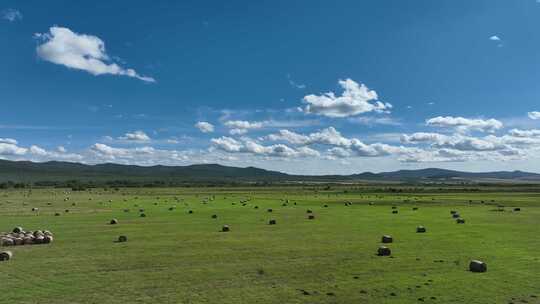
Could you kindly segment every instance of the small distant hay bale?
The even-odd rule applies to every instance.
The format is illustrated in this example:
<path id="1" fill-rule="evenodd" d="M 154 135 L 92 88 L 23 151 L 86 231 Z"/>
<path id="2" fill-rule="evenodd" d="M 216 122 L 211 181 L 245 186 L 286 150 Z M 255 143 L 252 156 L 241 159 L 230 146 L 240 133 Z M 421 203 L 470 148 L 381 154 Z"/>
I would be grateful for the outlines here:
<path id="1" fill-rule="evenodd" d="M 254 209 L 259 209 L 259 207 L 258 206 L 254 206 Z"/>
<path id="2" fill-rule="evenodd" d="M 13 256 L 12 252 L 10 251 L 4 251 L 0 252 L 0 261 L 6 261 L 10 260 Z"/>
<path id="3" fill-rule="evenodd" d="M 229 232 L 230 230 L 230 229 L 229 225 L 223 225 L 222 230 L 222 232 Z"/>
<path id="4" fill-rule="evenodd" d="M 141 208 L 140 210 L 139 208 L 139 212 L 141 212 L 141 213 L 145 211 L 145 210 Z"/>
<path id="5" fill-rule="evenodd" d="M 65 213 L 69 213 L 70 211 L 71 210 L 67 209 L 66 208 Z"/>
<path id="6" fill-rule="evenodd" d="M 392 214 L 398 214 L 398 210 L 394 210 L 393 209 Z"/>
<path id="7" fill-rule="evenodd" d="M 128 236 L 122 235 L 118 237 L 118 242 L 127 242 L 128 238 L 126 237 Z"/>
<path id="8" fill-rule="evenodd" d="M 457 211 L 453 210 L 450 211 L 450 212 L 452 215 L 457 213 Z"/>
<path id="9" fill-rule="evenodd" d="M 125 209 L 122 211 L 126 213 L 130 212 L 130 209 Z"/>
<path id="10" fill-rule="evenodd" d="M 392 243 L 393 241 L 393 237 L 389 235 L 383 235 L 382 238 L 382 243 Z"/>
<path id="11" fill-rule="evenodd" d="M 370 207 L 371 206 L 374 205 L 374 202 L 369 202 Z"/>
<path id="12" fill-rule="evenodd" d="M 168 210 L 170 211 L 172 211 L 176 208 L 174 207 L 169 207 Z"/>
<path id="13" fill-rule="evenodd" d="M 57 212 L 53 215 L 56 216 L 60 216 L 60 213 Z"/>
<path id="14" fill-rule="evenodd" d="M 392 206 L 392 209 L 397 209 L 397 206 Z"/>
<path id="15" fill-rule="evenodd" d="M 461 218 L 457 218 L 456 221 L 457 224 L 465 224 L 465 219 Z"/>
<path id="16" fill-rule="evenodd" d="M 308 209 L 307 211 L 306 209 L 306 213 L 310 214 L 313 213 L 312 210 Z"/>
<path id="17" fill-rule="evenodd" d="M 276 220 L 274 219 L 270 219 L 272 220 L 269 220 L 268 224 L 271 225 L 276 225 Z"/>
<path id="18" fill-rule="evenodd" d="M 377 255 L 380 256 L 389 256 L 391 255 L 391 251 L 390 248 L 389 248 L 385 246 L 381 246 L 378 248 Z"/>
<path id="19" fill-rule="evenodd" d="M 146 217 L 146 214 L 144 213 L 142 213 L 141 212 L 140 217 L 144 217 L 142 218 Z"/>
<path id="20" fill-rule="evenodd" d="M 16 227 L 11 231 L 14 233 L 21 233 L 23 232 L 23 228 L 21 227 Z"/>
<path id="21" fill-rule="evenodd" d="M 417 211 L 418 209 L 418 207 L 413 207 L 412 209 L 413 211 Z"/>
<path id="22" fill-rule="evenodd" d="M 273 212 L 273 210 L 271 209 L 267 209 L 267 212 Z"/>
<path id="23" fill-rule="evenodd" d="M 189 210 L 188 213 L 188 214 L 192 214 L 193 212 L 193 210 Z"/>
<path id="24" fill-rule="evenodd" d="M 217 217 L 216 213 L 215 215 L 214 213 L 211 217 L 212 219 L 216 219 Z"/>
<path id="25" fill-rule="evenodd" d="M 6 237 L 1 239 L 0 240 L 0 245 L 3 246 L 14 246 L 15 244 L 14 240 L 11 238 Z"/>
<path id="26" fill-rule="evenodd" d="M 52 236 L 48 235 L 47 235 L 43 237 L 43 244 L 48 244 L 52 243 L 54 239 L 53 238 Z"/>
<path id="27" fill-rule="evenodd" d="M 308 217 L 309 220 L 311 220 L 315 219 L 315 216 L 312 214 L 311 213 Z"/>
<path id="28" fill-rule="evenodd" d="M 115 218 L 114 218 L 110 220 L 110 224 L 113 225 L 114 225 L 118 224 L 118 220 Z"/>
<path id="29" fill-rule="evenodd" d="M 512 210 L 516 212 L 521 211 L 521 209 L 522 208 L 517 207 Z"/>
<path id="30" fill-rule="evenodd" d="M 287 206 L 287 203 L 283 203 L 282 206 Z"/>
<path id="31" fill-rule="evenodd" d="M 426 228 L 423 226 L 419 226 L 416 228 L 416 232 L 419 233 L 424 233 L 426 232 Z"/>
<path id="32" fill-rule="evenodd" d="M 456 219 L 461 217 L 460 216 L 459 213 L 454 213 L 453 215 L 452 213 L 452 218 Z"/>
<path id="33" fill-rule="evenodd" d="M 328 205 L 326 204 L 322 207 L 327 208 L 328 208 Z"/>
<path id="34" fill-rule="evenodd" d="M 477 260 L 472 260 L 469 265 L 469 270 L 472 272 L 477 272 L 482 273 L 487 271 L 487 264 L 481 261 Z"/>

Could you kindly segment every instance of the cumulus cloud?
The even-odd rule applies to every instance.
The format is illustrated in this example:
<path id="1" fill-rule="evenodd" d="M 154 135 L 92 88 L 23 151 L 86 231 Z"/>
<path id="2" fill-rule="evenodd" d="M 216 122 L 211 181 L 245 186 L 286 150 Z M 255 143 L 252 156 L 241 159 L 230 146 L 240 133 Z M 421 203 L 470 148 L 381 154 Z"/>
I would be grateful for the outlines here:
<path id="1" fill-rule="evenodd" d="M 99 38 L 95 36 L 76 33 L 67 28 L 54 26 L 50 28 L 48 33 L 35 34 L 35 37 L 44 42 L 38 46 L 36 50 L 39 57 L 44 60 L 71 68 L 85 71 L 97 76 L 106 74 L 127 76 L 139 79 L 146 82 L 155 82 L 154 78 L 138 74 L 134 69 L 124 68 L 113 62 L 105 50 L 105 43 Z"/>
<path id="2" fill-rule="evenodd" d="M 130 132 L 127 133 L 123 136 L 119 137 L 119 139 L 124 140 L 133 141 L 146 142 L 151 140 L 151 138 L 144 132 L 140 130 L 136 130 L 138 131 Z"/>
<path id="3" fill-rule="evenodd" d="M 531 119 L 535 120 L 539 120 L 540 118 L 540 112 L 538 111 L 531 111 L 533 112 L 528 112 L 528 117 Z"/>
<path id="4" fill-rule="evenodd" d="M 28 149 L 21 147 L 17 146 L 16 144 L 10 143 L 4 143 L 0 142 L 0 156 L 9 156 L 22 155 L 26 154 L 26 153 Z"/>
<path id="5" fill-rule="evenodd" d="M 214 127 L 211 123 L 203 121 L 200 121 L 196 123 L 195 126 L 197 128 L 202 132 L 205 133 L 209 133 L 214 132 Z"/>
<path id="6" fill-rule="evenodd" d="M 21 12 L 15 9 L 13 9 L 9 8 L 9 9 L 2 10 L 0 13 L 1 18 L 10 22 L 13 22 L 18 21 L 23 19 L 23 16 Z"/>
<path id="7" fill-rule="evenodd" d="M 536 129 L 531 130 L 527 130 L 513 129 L 509 131 L 509 133 L 510 135 L 516 137 L 540 137 L 540 130 Z"/>
<path id="8" fill-rule="evenodd" d="M 492 35 L 494 36 L 490 36 L 489 39 L 489 40 L 494 41 L 501 41 L 500 37 L 496 36 L 498 35 Z"/>
<path id="9" fill-rule="evenodd" d="M 17 140 L 10 138 L 0 138 L 0 143 L 11 144 L 16 145 L 18 144 Z"/>
<path id="10" fill-rule="evenodd" d="M 364 84 L 360 84 L 350 79 L 340 80 L 339 84 L 344 90 L 341 96 L 336 96 L 333 92 L 329 92 L 322 95 L 308 95 L 303 98 L 303 102 L 308 104 L 301 109 L 304 113 L 315 114 L 335 118 L 352 116 L 369 112 L 387 112 L 392 108 L 391 104 L 379 101 L 377 93 L 373 90 L 369 90 Z"/>
<path id="11" fill-rule="evenodd" d="M 232 121 L 227 121 L 223 124 L 230 129 L 229 133 L 232 135 L 241 135 L 246 133 L 250 130 L 255 129 L 259 129 L 263 127 L 264 123 L 262 122 L 254 122 L 239 120 L 230 120 Z"/>
<path id="12" fill-rule="evenodd" d="M 303 147 L 296 149 L 282 144 L 270 145 L 266 146 L 247 138 L 241 141 L 228 137 L 224 136 L 219 138 L 215 138 L 211 140 L 215 148 L 231 153 L 247 153 L 259 156 L 277 157 L 286 158 L 309 157 L 315 157 L 320 155 L 318 151 L 312 149 L 307 147 Z"/>
<path id="13" fill-rule="evenodd" d="M 460 132 L 465 132 L 473 130 L 485 132 L 493 132 L 503 127 L 503 123 L 495 119 L 471 119 L 460 117 L 444 116 L 439 116 L 427 120 L 425 125 L 446 128 L 454 128 Z"/>

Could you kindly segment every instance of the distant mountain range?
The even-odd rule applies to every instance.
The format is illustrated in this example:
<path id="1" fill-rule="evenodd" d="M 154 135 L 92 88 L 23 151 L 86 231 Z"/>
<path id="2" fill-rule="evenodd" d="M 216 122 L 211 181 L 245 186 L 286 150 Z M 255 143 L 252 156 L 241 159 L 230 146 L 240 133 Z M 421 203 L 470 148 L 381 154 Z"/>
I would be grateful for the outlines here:
<path id="1" fill-rule="evenodd" d="M 301 175 L 293 175 L 251 167 L 244 168 L 224 166 L 216 164 L 204 164 L 184 166 L 142 166 L 114 164 L 110 163 L 93 165 L 55 161 L 40 163 L 25 161 L 16 161 L 0 160 L 0 182 L 12 181 L 17 182 L 63 182 L 71 180 L 100 182 L 118 180 L 123 180 L 136 182 L 159 181 L 167 183 L 214 182 L 343 182 L 363 181 L 422 182 L 468 180 L 536 181 L 540 182 L 540 174 L 517 171 L 510 172 L 506 171 L 478 173 L 465 172 L 434 168 L 414 170 L 402 170 L 390 172 L 375 173 L 367 172 L 350 175 L 321 175 L 317 176 Z"/>

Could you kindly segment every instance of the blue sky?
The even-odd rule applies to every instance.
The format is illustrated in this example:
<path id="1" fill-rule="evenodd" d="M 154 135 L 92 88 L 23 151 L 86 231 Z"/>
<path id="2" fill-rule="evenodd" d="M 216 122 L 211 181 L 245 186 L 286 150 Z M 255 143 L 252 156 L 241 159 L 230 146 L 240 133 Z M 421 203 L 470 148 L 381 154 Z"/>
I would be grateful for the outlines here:
<path id="1" fill-rule="evenodd" d="M 250 1 L 178 1 L 75 3 L 71 1 L 1 1 L 0 6 L 0 36 L 4 41 L 0 54 L 2 65 L 0 72 L 0 159 L 41 161 L 60 160 L 93 163 L 111 162 L 143 165 L 209 163 L 259 167 L 294 173 L 319 174 L 439 167 L 473 171 L 500 170 L 523 170 L 540 172 L 540 85 L 540 52 L 540 4 L 535 0 L 511 1 L 372 1 L 273 1 L 269 3 Z"/>

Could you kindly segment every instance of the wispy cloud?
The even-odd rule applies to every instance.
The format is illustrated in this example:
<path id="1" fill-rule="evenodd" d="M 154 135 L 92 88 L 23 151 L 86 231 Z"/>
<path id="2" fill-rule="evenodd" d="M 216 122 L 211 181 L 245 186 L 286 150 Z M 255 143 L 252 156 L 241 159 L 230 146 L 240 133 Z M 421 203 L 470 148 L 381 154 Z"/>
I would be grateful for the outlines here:
<path id="1" fill-rule="evenodd" d="M 21 12 L 15 9 L 13 9 L 9 8 L 9 9 L 2 10 L 0 13 L 1 18 L 10 22 L 12 22 L 19 21 L 23 19 L 23 16 Z"/>
<path id="2" fill-rule="evenodd" d="M 110 56 L 106 53 L 105 44 L 100 38 L 90 35 L 76 33 L 67 28 L 54 26 L 50 28 L 48 33 L 39 33 L 35 34 L 35 38 L 43 42 L 36 49 L 38 55 L 41 59 L 73 69 L 83 70 L 96 76 L 105 74 L 126 76 L 136 78 L 146 82 L 155 82 L 154 78 L 138 74 L 134 69 L 124 68 L 111 61 Z"/>

